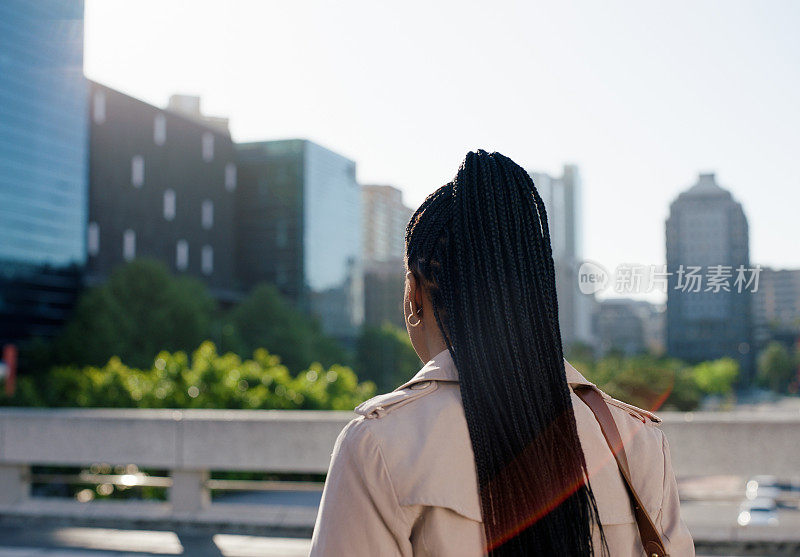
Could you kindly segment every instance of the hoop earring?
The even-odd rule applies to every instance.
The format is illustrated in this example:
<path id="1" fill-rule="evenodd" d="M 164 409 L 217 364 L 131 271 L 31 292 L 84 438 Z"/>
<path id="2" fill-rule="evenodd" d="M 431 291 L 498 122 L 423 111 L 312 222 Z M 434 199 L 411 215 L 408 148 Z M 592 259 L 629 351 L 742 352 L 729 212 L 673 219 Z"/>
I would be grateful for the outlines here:
<path id="1" fill-rule="evenodd" d="M 412 304 L 410 299 L 409 301 L 410 313 L 406 319 L 409 325 L 413 327 L 419 326 L 421 322 L 420 318 L 414 314 Z M 412 323 L 411 319 L 412 317 L 416 317 L 418 322 Z"/>

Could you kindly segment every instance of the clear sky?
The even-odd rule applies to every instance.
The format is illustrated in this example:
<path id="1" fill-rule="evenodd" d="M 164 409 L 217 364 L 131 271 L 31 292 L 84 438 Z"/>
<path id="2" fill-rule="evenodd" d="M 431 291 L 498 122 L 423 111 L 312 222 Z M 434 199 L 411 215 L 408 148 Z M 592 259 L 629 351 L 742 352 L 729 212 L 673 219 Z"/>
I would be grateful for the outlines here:
<path id="1" fill-rule="evenodd" d="M 451 178 L 468 149 L 500 150 L 528 169 L 558 173 L 565 162 L 579 165 L 584 181 L 584 256 L 612 269 L 619 263 L 664 263 L 664 223 L 672 198 L 694 183 L 698 172 L 716 172 L 718 181 L 743 203 L 750 225 L 751 260 L 769 266 L 800 269 L 800 2 L 792 0 L 748 1 L 482 1 L 262 1 L 86 0 L 86 76 L 160 106 L 175 92 L 201 94 L 206 114 L 229 116 L 236 141 L 297 137 L 310 138 L 357 161 L 361 183 L 387 183 L 403 189 L 408 205 L 417 206 L 427 194 Z"/>

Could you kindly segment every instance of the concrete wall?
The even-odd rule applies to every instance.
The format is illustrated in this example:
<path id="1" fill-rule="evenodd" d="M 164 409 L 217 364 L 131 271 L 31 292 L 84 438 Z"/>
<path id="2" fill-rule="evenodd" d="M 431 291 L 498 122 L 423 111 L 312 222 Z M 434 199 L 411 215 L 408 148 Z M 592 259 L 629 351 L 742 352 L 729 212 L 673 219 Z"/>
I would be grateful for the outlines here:
<path id="1" fill-rule="evenodd" d="M 668 439 L 676 475 L 680 477 L 704 475 L 722 475 L 726 474 L 746 476 L 761 474 L 769 474 L 786 477 L 800 475 L 800 413 L 786 411 L 772 412 L 731 412 L 659 413 L 664 422 L 661 426 Z"/>
<path id="2" fill-rule="evenodd" d="M 289 411 L 45 409 L 1 409 L 0 414 L 0 464 L 40 464 L 87 465 L 94 462 L 126 464 L 172 469 L 192 469 L 322 473 L 327 470 L 332 446 L 340 430 L 354 414 L 346 412 Z M 661 426 L 669 439 L 676 475 L 683 476 L 722 474 L 773 474 L 783 476 L 800 474 L 800 413 L 733 412 L 661 413 L 664 422 Z"/>
<path id="3" fill-rule="evenodd" d="M 139 524 L 205 524 L 222 530 L 235 523 L 261 528 L 276 521 L 307 536 L 315 519 L 316 508 L 293 510 L 264 508 L 255 513 L 252 506 L 237 510 L 229 504 L 212 504 L 209 495 L 209 475 L 212 470 L 326 473 L 335 439 L 344 425 L 355 415 L 349 412 L 196 410 L 0 409 L 0 517 L 31 517 L 50 520 L 133 521 Z M 772 474 L 785 477 L 800 475 L 800 413 L 750 413 L 663 413 L 663 428 L 669 440 L 675 472 L 680 477 L 730 474 L 739 475 Z M 129 464 L 170 470 L 169 502 L 97 502 L 86 504 L 68 500 L 29 498 L 30 465 L 67 465 L 86 466 L 93 463 Z"/>
<path id="4" fill-rule="evenodd" d="M 7 409 L 0 411 L 0 464 L 39 464 L 86 465 L 96 462 L 115 464 L 133 463 L 139 466 L 173 469 L 187 469 L 325 473 L 327 469 L 333 444 L 339 432 L 354 414 L 347 412 L 207 410 Z"/>

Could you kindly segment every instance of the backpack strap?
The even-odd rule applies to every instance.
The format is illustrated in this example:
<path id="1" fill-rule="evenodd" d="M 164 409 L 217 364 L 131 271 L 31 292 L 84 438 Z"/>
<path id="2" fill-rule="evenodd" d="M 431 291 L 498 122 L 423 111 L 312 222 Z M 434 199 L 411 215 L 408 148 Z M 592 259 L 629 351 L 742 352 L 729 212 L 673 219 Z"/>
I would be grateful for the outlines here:
<path id="1" fill-rule="evenodd" d="M 579 386 L 573 390 L 590 409 L 596 417 L 605 438 L 615 458 L 629 495 L 640 535 L 647 557 L 668 557 L 663 541 L 647 511 L 641 501 L 633 485 L 627 458 L 619 430 L 605 401 L 598 391 L 589 386 Z"/>

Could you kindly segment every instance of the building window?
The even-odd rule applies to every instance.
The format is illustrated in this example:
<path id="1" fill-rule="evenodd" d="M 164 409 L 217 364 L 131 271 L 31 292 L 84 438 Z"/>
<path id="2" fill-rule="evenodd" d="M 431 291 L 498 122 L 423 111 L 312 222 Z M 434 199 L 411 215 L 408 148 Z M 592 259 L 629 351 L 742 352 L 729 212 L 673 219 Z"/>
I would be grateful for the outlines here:
<path id="1" fill-rule="evenodd" d="M 213 270 L 213 247 L 209 245 L 205 245 L 202 249 L 201 254 L 201 266 L 203 274 L 208 275 L 212 274 Z"/>
<path id="2" fill-rule="evenodd" d="M 164 218 L 169 221 L 174 220 L 176 211 L 176 196 L 174 190 L 168 189 L 164 192 L 163 201 L 163 210 Z"/>
<path id="3" fill-rule="evenodd" d="M 204 132 L 202 136 L 202 157 L 204 161 L 209 162 L 213 160 L 214 152 L 214 135 L 210 132 Z"/>
<path id="4" fill-rule="evenodd" d="M 185 270 L 188 266 L 189 252 L 189 248 L 187 240 L 178 240 L 176 248 L 176 267 L 180 270 Z"/>
<path id="5" fill-rule="evenodd" d="M 128 229 L 123 232 L 123 257 L 126 261 L 130 261 L 134 259 L 136 254 L 136 238 L 135 231 Z"/>
<path id="6" fill-rule="evenodd" d="M 93 119 L 96 124 L 102 124 L 106 118 L 106 103 L 105 92 L 96 89 L 93 96 Z"/>
<path id="7" fill-rule="evenodd" d="M 160 146 L 164 144 L 166 139 L 166 120 L 163 114 L 160 113 L 155 116 L 154 121 L 154 140 L 155 144 Z"/>
<path id="8" fill-rule="evenodd" d="M 131 169 L 131 181 L 133 186 L 138 188 L 142 186 L 144 182 L 144 158 L 140 155 L 136 155 L 132 158 Z"/>
<path id="9" fill-rule="evenodd" d="M 230 192 L 234 191 L 236 187 L 237 175 L 237 166 L 233 163 L 227 163 L 225 167 L 225 188 Z"/>
<path id="10" fill-rule="evenodd" d="M 212 228 L 213 224 L 214 208 L 212 200 L 203 200 L 201 208 L 201 217 L 202 227 L 207 230 Z"/>
<path id="11" fill-rule="evenodd" d="M 95 222 L 89 222 L 87 230 L 87 251 L 90 256 L 94 256 L 98 255 L 99 251 L 99 225 Z"/>

